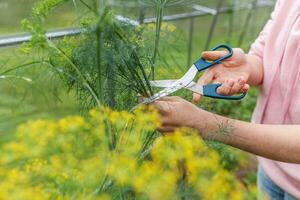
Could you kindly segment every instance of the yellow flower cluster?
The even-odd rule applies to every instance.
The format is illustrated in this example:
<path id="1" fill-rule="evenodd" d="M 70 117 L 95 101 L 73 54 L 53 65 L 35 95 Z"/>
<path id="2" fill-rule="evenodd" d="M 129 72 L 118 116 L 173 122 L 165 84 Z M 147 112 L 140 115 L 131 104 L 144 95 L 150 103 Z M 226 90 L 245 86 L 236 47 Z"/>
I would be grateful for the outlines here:
<path id="1" fill-rule="evenodd" d="M 143 107 L 133 113 L 115 111 L 105 108 L 98 110 L 91 110 L 88 117 L 72 116 L 57 121 L 44 121 L 40 120 L 27 123 L 19 127 L 14 140 L 7 143 L 2 147 L 0 158 L 0 199 L 16 200 L 39 199 L 101 199 L 105 200 L 114 199 L 148 199 L 152 200 L 165 199 L 181 199 L 185 197 L 189 199 L 244 199 L 245 188 L 229 173 L 220 167 L 218 154 L 206 146 L 197 134 L 190 130 L 178 130 L 173 134 L 163 137 L 154 131 L 159 126 L 158 113 L 152 108 Z"/>
<path id="2" fill-rule="evenodd" d="M 176 30 L 176 26 L 173 24 L 165 22 L 163 22 L 161 26 L 161 30 L 163 31 L 170 32 L 175 32 Z M 147 27 L 147 28 L 151 30 L 155 30 L 156 26 L 153 22 L 152 24 L 148 24 Z"/>

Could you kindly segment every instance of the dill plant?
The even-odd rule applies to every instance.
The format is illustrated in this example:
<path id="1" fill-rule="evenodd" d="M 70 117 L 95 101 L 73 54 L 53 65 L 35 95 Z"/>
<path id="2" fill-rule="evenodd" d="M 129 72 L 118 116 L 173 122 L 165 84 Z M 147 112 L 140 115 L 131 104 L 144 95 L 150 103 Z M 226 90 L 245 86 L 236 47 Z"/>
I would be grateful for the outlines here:
<path id="1" fill-rule="evenodd" d="M 46 56 L 41 59 L 63 79 L 70 92 L 74 90 L 82 111 L 85 111 L 93 107 L 103 105 L 118 109 L 128 109 L 133 107 L 137 102 L 137 95 L 148 97 L 153 94 L 152 88 L 150 87 L 149 80 L 154 78 L 154 69 L 157 58 L 162 29 L 163 10 L 168 6 L 178 6 L 192 2 L 192 0 L 187 1 L 177 0 L 150 1 L 146 0 L 136 1 L 137 5 L 150 6 L 156 6 L 156 12 L 155 35 L 153 39 L 154 43 L 153 48 L 147 40 L 152 40 L 152 37 L 148 30 L 148 25 L 141 25 L 137 27 L 125 22 L 121 22 L 116 19 L 113 8 L 111 6 L 110 1 L 86 0 L 70 1 L 72 0 L 40 0 L 33 9 L 32 14 L 28 19 L 23 20 L 22 24 L 32 35 L 32 40 L 23 46 L 24 52 L 29 52 L 33 49 L 46 52 Z M 80 26 L 83 32 L 78 36 L 64 39 L 59 41 L 53 41 L 46 38 L 46 22 L 52 11 L 68 2 L 73 2 L 77 11 L 80 6 L 84 12 L 84 17 L 80 16 Z M 163 61 L 167 66 L 168 62 L 162 58 Z"/>
<path id="2" fill-rule="evenodd" d="M 116 20 L 112 9 L 106 5 L 106 1 L 79 1 L 87 11 L 87 17 L 81 18 L 81 25 L 83 32 L 80 36 L 70 38 L 66 38 L 61 41 L 52 41 L 46 38 L 45 21 L 52 10 L 68 1 L 66 0 L 43 0 L 38 3 L 33 10 L 31 17 L 23 21 L 23 25 L 27 31 L 31 32 L 33 36 L 31 42 L 24 45 L 22 49 L 28 52 L 32 49 L 41 49 L 47 52 L 46 59 L 47 64 L 60 75 L 70 90 L 74 90 L 83 110 L 87 110 L 95 106 L 105 105 L 115 108 L 131 108 L 136 102 L 136 95 L 138 94 L 147 97 L 153 93 L 148 80 L 149 73 L 147 69 L 150 64 L 147 53 L 143 48 L 142 30 L 128 24 L 125 24 Z"/>

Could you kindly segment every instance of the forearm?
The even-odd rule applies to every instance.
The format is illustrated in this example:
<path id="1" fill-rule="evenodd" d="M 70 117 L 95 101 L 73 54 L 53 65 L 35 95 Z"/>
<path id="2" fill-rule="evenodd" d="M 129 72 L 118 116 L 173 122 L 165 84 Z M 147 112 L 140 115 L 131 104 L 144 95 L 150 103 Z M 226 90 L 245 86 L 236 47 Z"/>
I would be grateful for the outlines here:
<path id="1" fill-rule="evenodd" d="M 206 119 L 198 119 L 201 123 L 197 123 L 196 127 L 204 138 L 219 141 L 248 152 L 274 160 L 293 163 L 300 163 L 300 126 L 296 125 L 268 125 L 254 124 L 231 119 L 210 113 L 206 113 L 205 115 L 197 115 L 200 116 L 206 116 Z M 202 110 L 199 112 L 207 112 Z"/>
<path id="2" fill-rule="evenodd" d="M 264 75 L 263 67 L 263 63 L 261 59 L 253 55 L 248 54 L 247 57 L 248 67 L 249 75 L 250 75 L 248 80 L 248 84 L 249 84 L 252 86 L 258 86 L 262 84 L 263 80 L 263 73 Z"/>

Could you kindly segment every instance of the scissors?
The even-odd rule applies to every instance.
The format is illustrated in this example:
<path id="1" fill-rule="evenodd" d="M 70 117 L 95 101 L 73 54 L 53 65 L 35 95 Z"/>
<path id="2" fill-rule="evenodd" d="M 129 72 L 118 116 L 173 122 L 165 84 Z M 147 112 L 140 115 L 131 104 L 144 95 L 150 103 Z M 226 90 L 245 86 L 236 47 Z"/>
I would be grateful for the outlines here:
<path id="1" fill-rule="evenodd" d="M 221 49 L 225 49 L 229 52 L 222 57 L 214 61 L 210 62 L 202 58 L 198 59 L 190 68 L 183 77 L 177 80 L 164 80 L 150 81 L 150 85 L 154 87 L 160 87 L 164 89 L 159 92 L 155 94 L 151 97 L 144 99 L 143 104 L 149 104 L 161 98 L 169 95 L 179 90 L 184 88 L 201 95 L 204 96 L 217 99 L 234 100 L 240 100 L 245 97 L 247 93 L 243 93 L 237 96 L 227 96 L 218 94 L 217 89 L 223 84 L 216 84 L 200 85 L 193 81 L 197 74 L 197 73 L 205 70 L 223 62 L 225 60 L 233 56 L 233 51 L 231 47 L 225 44 L 221 44 L 212 49 L 211 51 L 215 51 Z"/>

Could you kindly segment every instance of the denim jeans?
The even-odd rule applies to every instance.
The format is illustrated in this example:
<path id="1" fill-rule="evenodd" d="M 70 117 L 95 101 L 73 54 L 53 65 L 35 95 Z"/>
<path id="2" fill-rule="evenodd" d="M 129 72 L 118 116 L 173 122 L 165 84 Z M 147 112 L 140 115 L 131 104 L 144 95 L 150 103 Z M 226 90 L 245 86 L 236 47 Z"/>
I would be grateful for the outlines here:
<path id="1" fill-rule="evenodd" d="M 264 199 L 271 200 L 297 200 L 289 194 L 283 190 L 272 181 L 264 171 L 261 166 L 258 168 L 257 177 L 257 183 L 259 192 L 258 199 L 261 200 L 266 200 Z"/>

